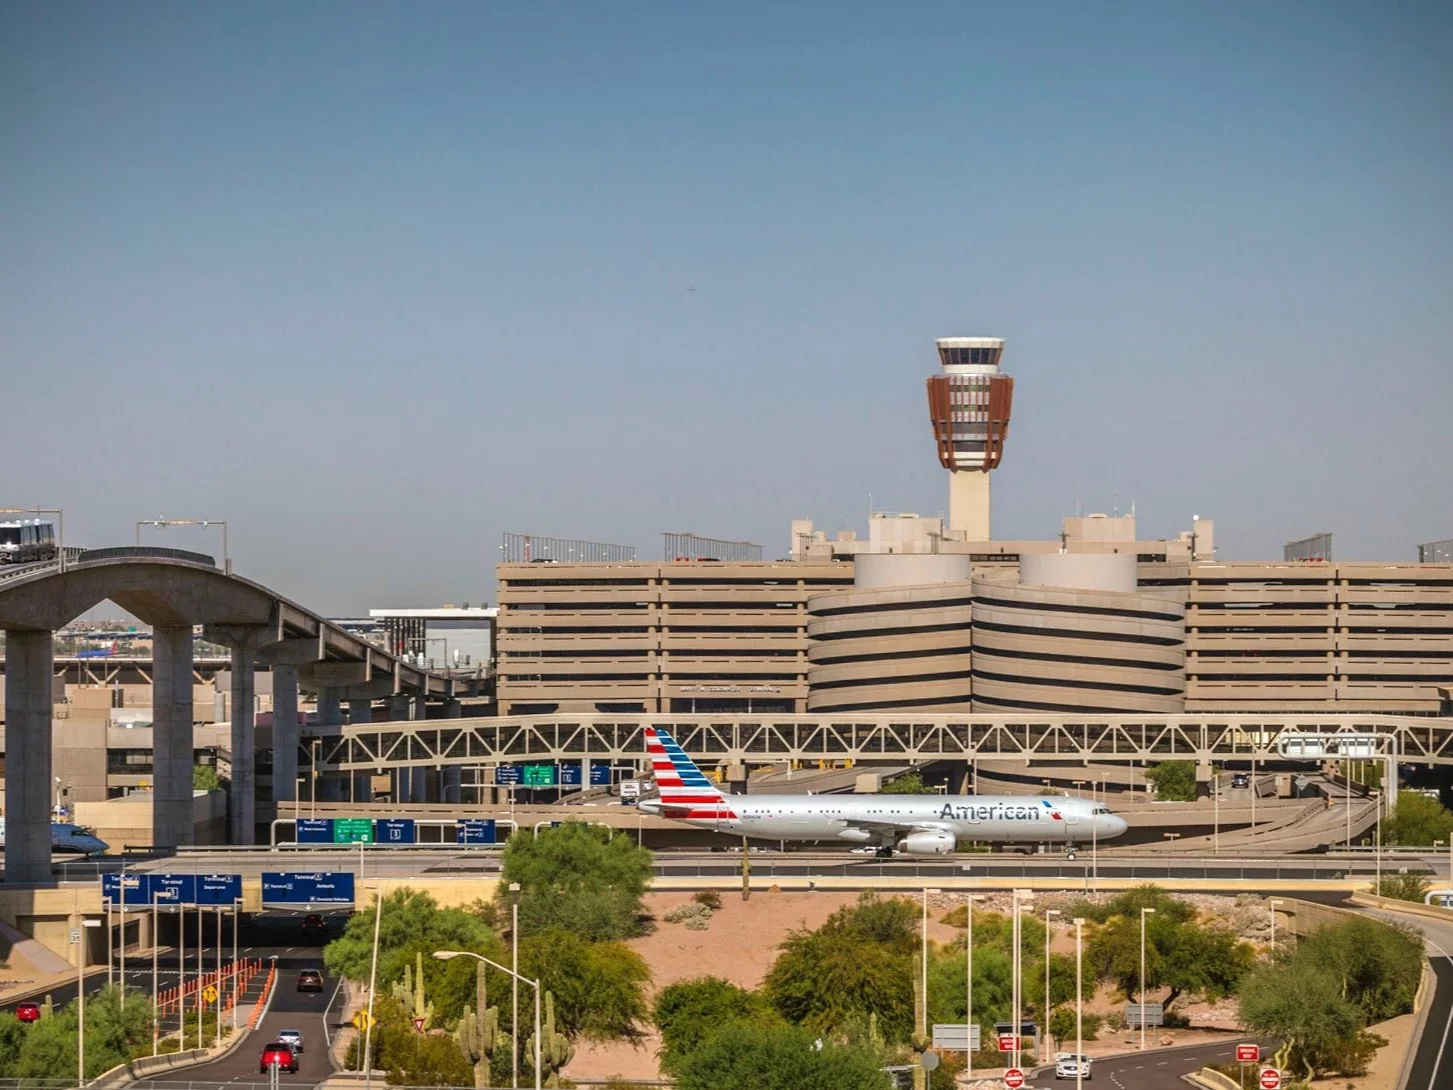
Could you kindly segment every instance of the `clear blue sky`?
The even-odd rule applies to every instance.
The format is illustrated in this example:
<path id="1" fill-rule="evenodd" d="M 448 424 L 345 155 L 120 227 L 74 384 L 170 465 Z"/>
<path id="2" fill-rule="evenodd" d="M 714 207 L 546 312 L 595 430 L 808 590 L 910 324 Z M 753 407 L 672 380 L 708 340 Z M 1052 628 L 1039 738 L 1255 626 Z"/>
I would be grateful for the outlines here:
<path id="1" fill-rule="evenodd" d="M 1016 387 L 1016 416 L 994 496 L 998 537 L 1052 537 L 1062 514 L 1136 504 L 1144 536 L 1173 535 L 1194 513 L 1214 518 L 1224 558 L 1275 558 L 1284 539 L 1330 529 L 1340 559 L 1411 559 L 1415 543 L 1453 534 L 1453 11 L 1446 3 L 448 4 L 10 4 L 0 19 L 0 504 L 62 503 L 73 539 L 126 542 L 138 517 L 226 517 L 239 570 L 330 612 L 490 598 L 501 530 L 629 542 L 656 558 L 662 529 L 755 539 L 782 556 L 791 517 L 862 529 L 868 507 L 939 512 L 947 497 L 928 434 L 924 390 L 937 335 L 1002 335 Z M 167 543 L 217 546 L 206 537 L 170 530 Z"/>

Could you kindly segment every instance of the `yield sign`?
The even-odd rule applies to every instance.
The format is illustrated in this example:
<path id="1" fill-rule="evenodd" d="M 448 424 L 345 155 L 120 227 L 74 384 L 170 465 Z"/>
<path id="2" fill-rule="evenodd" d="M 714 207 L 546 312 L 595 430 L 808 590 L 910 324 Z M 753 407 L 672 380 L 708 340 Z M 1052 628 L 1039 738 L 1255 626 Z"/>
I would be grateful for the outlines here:
<path id="1" fill-rule="evenodd" d="M 1008 1090 L 1019 1090 L 1024 1084 L 1025 1078 L 1024 1073 L 1021 1069 L 1015 1068 L 1008 1068 L 1004 1075 L 1004 1083 Z"/>
<path id="2" fill-rule="evenodd" d="M 416 1032 L 422 1033 L 425 1023 L 425 1019 L 421 1017 L 415 1017 L 413 1020 L 413 1024 Z"/>
<path id="3" fill-rule="evenodd" d="M 1278 1090 L 1281 1085 L 1281 1077 L 1279 1071 L 1273 1068 L 1266 1068 L 1261 1071 L 1259 1079 L 1259 1084 L 1262 1090 Z"/>

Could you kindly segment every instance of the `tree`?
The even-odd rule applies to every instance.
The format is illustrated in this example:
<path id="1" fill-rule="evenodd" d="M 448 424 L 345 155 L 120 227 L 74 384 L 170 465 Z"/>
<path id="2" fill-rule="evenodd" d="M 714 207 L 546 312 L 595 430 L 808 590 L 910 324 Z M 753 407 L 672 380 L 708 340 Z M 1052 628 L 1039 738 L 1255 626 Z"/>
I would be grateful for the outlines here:
<path id="1" fill-rule="evenodd" d="M 707 976 L 683 981 L 667 986 L 657 996 L 653 1011 L 653 1021 L 662 1035 L 662 1067 L 673 1074 L 681 1062 L 707 1038 L 729 1022 L 745 1022 L 763 1026 L 777 1022 L 778 1017 L 765 996 L 758 992 L 746 990 L 719 978 Z"/>
<path id="2" fill-rule="evenodd" d="M 892 1083 L 878 1056 L 865 1046 L 840 1044 L 797 1027 L 778 1024 L 765 1026 L 753 1021 L 730 1022 L 682 1059 L 676 1082 L 678 1090 L 829 1090 L 890 1090 Z"/>
<path id="3" fill-rule="evenodd" d="M 1141 908 L 1153 908 L 1156 916 L 1170 918 L 1180 922 L 1191 920 L 1195 915 L 1195 908 L 1152 883 L 1147 883 L 1126 890 L 1103 903 L 1077 901 L 1065 915 L 1072 917 L 1079 916 L 1102 924 L 1115 915 L 1138 919 Z"/>
<path id="4" fill-rule="evenodd" d="M 1430 881 L 1425 875 L 1409 873 L 1382 876 L 1376 891 L 1380 896 L 1422 904 L 1430 888 Z"/>
<path id="5" fill-rule="evenodd" d="M 643 958 L 621 942 L 590 943 L 569 931 L 553 930 L 521 940 L 521 973 L 541 981 L 541 987 L 554 993 L 557 1028 L 570 1039 L 580 1036 L 600 1040 L 637 1036 L 648 1014 L 644 993 L 651 976 Z"/>
<path id="6" fill-rule="evenodd" d="M 1156 788 L 1158 801 L 1194 801 L 1196 797 L 1196 782 L 1195 765 L 1191 761 L 1176 761 L 1162 762 L 1146 770 L 1145 776 Z"/>
<path id="7" fill-rule="evenodd" d="M 211 792 L 219 789 L 221 783 L 215 767 L 211 765 L 200 764 L 193 767 L 193 790 L 198 791 Z"/>
<path id="8" fill-rule="evenodd" d="M 1453 833 L 1453 814 L 1435 799 L 1415 791 L 1402 790 L 1398 792 L 1395 813 L 1383 825 L 1383 843 L 1410 846 L 1428 846 L 1441 839 L 1446 844 Z"/>
<path id="9" fill-rule="evenodd" d="M 429 894 L 405 887 L 389 893 L 384 899 L 379 934 L 378 982 L 381 989 L 403 977 L 405 967 L 415 964 L 417 954 L 422 954 L 426 990 L 433 1000 L 437 1018 L 451 1024 L 474 997 L 474 969 L 467 958 L 442 963 L 431 956 L 437 950 L 463 950 L 481 953 L 499 962 L 504 956 L 503 944 L 478 915 L 456 908 L 440 908 Z M 325 946 L 324 959 L 328 972 L 366 983 L 370 973 L 375 912 L 371 906 L 350 916 L 342 936 Z"/>
<path id="10" fill-rule="evenodd" d="M 919 772 L 914 771 L 900 775 L 882 783 L 880 792 L 886 794 L 923 795 L 937 793 L 934 788 L 924 783 Z"/>
<path id="11" fill-rule="evenodd" d="M 1408 928 L 1365 918 L 1356 918 L 1339 924 L 1314 930 L 1301 941 L 1293 955 L 1333 974 L 1338 981 L 1341 994 L 1357 1006 L 1366 1022 L 1375 1023 L 1409 1011 L 1421 974 L 1424 955 L 1422 937 Z"/>
<path id="12" fill-rule="evenodd" d="M 507 842 L 502 859 L 501 905 L 511 883 L 520 883 L 520 926 L 524 935 L 556 929 L 570 931 L 590 941 L 619 940 L 643 933 L 644 913 L 642 899 L 654 871 L 651 853 L 637 845 L 631 838 L 599 827 L 576 822 L 540 830 L 535 836 L 519 831 Z"/>
<path id="13" fill-rule="evenodd" d="M 1276 964 L 1264 965 L 1252 972 L 1242 984 L 1240 999 L 1240 1021 L 1249 1032 L 1283 1041 L 1289 1062 L 1309 1078 L 1326 1069 L 1330 1055 L 1358 1037 L 1363 1025 L 1357 1006 L 1342 995 L 1336 976 L 1304 958 L 1293 957 Z"/>
<path id="14" fill-rule="evenodd" d="M 1252 949 L 1227 930 L 1176 919 L 1158 912 L 1146 920 L 1145 961 L 1145 985 L 1146 989 L 1170 988 L 1163 1005 L 1169 1007 L 1184 993 L 1188 992 L 1214 999 L 1231 994 L 1253 963 Z M 1141 961 L 1140 920 L 1138 910 L 1134 917 L 1117 915 L 1093 930 L 1086 955 L 1098 979 L 1113 980 L 1127 998 L 1138 996 L 1141 984 Z"/>

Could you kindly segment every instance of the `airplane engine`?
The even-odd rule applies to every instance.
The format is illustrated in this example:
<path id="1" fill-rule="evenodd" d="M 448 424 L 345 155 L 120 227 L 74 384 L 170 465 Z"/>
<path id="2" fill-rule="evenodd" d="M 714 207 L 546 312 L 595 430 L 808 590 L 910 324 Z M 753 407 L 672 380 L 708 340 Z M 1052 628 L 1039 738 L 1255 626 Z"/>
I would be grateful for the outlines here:
<path id="1" fill-rule="evenodd" d="M 931 831 L 911 834 L 898 842 L 898 850 L 915 855 L 943 855 L 952 853 L 956 845 L 956 839 L 953 834 L 941 831 Z"/>

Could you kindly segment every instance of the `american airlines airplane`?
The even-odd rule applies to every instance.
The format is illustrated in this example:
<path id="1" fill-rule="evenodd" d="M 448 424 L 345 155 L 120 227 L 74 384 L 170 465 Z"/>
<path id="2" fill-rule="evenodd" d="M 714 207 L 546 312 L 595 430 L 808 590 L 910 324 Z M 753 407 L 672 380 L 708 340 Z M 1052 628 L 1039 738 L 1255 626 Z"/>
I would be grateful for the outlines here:
<path id="1" fill-rule="evenodd" d="M 1030 843 L 1064 843 L 1071 859 L 1077 845 L 1123 835 L 1128 823 L 1098 802 L 1070 796 L 824 795 L 723 795 L 664 729 L 646 727 L 646 748 L 651 757 L 659 797 L 640 800 L 637 809 L 705 829 L 752 838 L 800 841 L 836 841 L 876 847 L 879 856 L 891 856 L 895 850 L 913 855 L 944 855 L 954 852 L 958 841 Z"/>
<path id="2" fill-rule="evenodd" d="M 51 826 L 52 854 L 73 853 L 91 855 L 104 853 L 110 846 L 87 829 L 71 824 L 52 822 Z M 0 817 L 0 850 L 3 850 L 5 843 L 5 818 Z"/>

